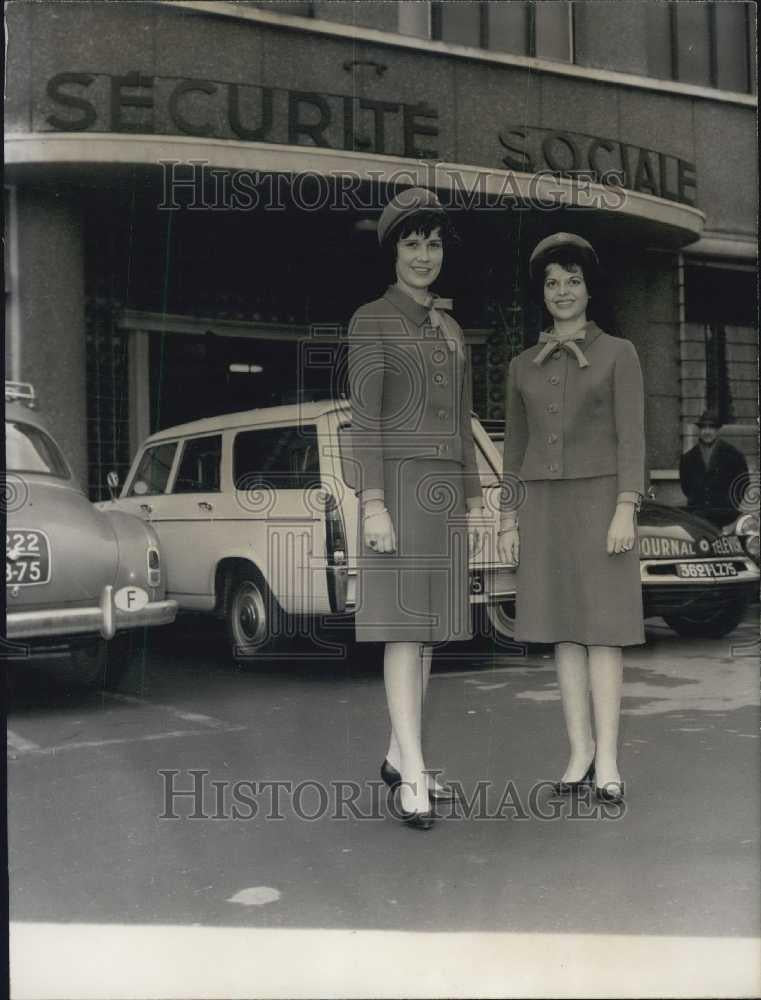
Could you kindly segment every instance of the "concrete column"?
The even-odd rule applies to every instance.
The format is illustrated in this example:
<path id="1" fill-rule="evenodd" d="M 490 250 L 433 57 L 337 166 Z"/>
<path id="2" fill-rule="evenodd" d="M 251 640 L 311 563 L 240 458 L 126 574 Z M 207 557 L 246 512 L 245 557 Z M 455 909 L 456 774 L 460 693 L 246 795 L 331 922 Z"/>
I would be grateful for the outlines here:
<path id="1" fill-rule="evenodd" d="M 83 222 L 77 196 L 68 192 L 18 187 L 17 195 L 18 288 L 10 291 L 18 296 L 18 336 L 13 339 L 19 357 L 9 358 L 8 370 L 18 371 L 21 380 L 31 382 L 37 391 L 39 411 L 64 452 L 80 483 L 87 484 L 87 458 Z"/>

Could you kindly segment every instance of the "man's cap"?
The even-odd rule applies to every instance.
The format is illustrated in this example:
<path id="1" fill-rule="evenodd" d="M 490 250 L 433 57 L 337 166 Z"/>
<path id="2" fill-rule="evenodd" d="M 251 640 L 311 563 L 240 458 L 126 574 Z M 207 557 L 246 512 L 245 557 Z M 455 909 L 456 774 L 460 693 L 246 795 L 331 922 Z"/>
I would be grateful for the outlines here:
<path id="1" fill-rule="evenodd" d="M 537 244 L 529 259 L 529 270 L 531 277 L 535 277 L 543 260 L 552 252 L 566 248 L 572 248 L 581 251 L 592 260 L 595 266 L 599 266 L 599 261 L 596 252 L 590 243 L 582 237 L 572 233 L 559 232 L 546 237 Z"/>
<path id="2" fill-rule="evenodd" d="M 722 426 L 722 422 L 717 411 L 709 409 L 704 411 L 698 419 L 695 425 L 699 427 L 706 426 L 713 426 L 718 427 Z"/>
<path id="3" fill-rule="evenodd" d="M 379 243 L 383 244 L 386 240 L 401 224 L 409 216 L 421 211 L 436 211 L 444 215 L 445 211 L 434 192 L 420 187 L 414 187 L 397 193 L 385 207 L 378 222 L 377 231 Z"/>

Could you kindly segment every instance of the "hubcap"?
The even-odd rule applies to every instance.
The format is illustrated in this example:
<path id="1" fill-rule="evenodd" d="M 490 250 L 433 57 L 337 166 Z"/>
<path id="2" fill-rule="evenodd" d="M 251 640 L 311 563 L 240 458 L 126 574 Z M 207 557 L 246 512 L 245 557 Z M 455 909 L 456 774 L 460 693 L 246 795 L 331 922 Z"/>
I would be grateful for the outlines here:
<path id="1" fill-rule="evenodd" d="M 266 628 L 266 611 L 261 593 L 258 587 L 249 583 L 240 589 L 237 600 L 237 612 L 235 616 L 238 626 L 240 637 L 247 644 L 255 643 L 261 640 L 264 636 Z"/>

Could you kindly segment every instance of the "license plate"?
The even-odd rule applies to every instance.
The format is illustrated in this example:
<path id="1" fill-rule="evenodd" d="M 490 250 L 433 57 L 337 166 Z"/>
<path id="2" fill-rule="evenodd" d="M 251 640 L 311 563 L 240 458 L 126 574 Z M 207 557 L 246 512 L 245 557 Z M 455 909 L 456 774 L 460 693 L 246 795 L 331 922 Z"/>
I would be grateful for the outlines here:
<path id="1" fill-rule="evenodd" d="M 724 578 L 737 576 L 737 570 L 733 562 L 718 562 L 716 563 L 677 563 L 677 569 L 678 575 L 683 578 L 695 579 L 699 578 L 703 579 Z"/>
<path id="2" fill-rule="evenodd" d="M 48 583 L 50 577 L 50 548 L 47 537 L 43 531 L 29 529 L 19 529 L 6 533 L 6 585 L 36 585 Z"/>

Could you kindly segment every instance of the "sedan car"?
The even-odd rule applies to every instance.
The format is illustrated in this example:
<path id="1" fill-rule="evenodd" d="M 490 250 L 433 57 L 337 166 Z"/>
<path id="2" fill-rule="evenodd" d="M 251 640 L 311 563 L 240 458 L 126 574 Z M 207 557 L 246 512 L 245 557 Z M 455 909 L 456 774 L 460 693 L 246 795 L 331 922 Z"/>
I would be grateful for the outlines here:
<path id="1" fill-rule="evenodd" d="M 639 548 L 644 618 L 662 617 L 671 628 L 681 635 L 708 638 L 720 637 L 732 631 L 740 621 L 748 605 L 759 597 L 759 540 L 757 515 L 745 515 L 723 530 L 684 509 L 645 499 L 638 517 Z M 494 606 L 486 605 L 495 631 L 507 639 L 514 634 L 515 599 L 514 595 Z M 490 436 L 501 446 L 502 435 L 497 432 Z"/>
<path id="2" fill-rule="evenodd" d="M 6 597 L 7 605 L 5 657 L 23 662 L 36 655 L 67 651 L 79 682 L 116 684 L 125 666 L 123 644 L 108 645 L 117 633 L 174 621 L 177 603 L 167 599 L 156 532 L 138 518 L 119 511 L 101 512 L 90 502 L 75 479 L 61 451 L 35 410 L 35 395 L 31 384 L 6 382 Z"/>

